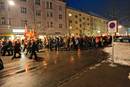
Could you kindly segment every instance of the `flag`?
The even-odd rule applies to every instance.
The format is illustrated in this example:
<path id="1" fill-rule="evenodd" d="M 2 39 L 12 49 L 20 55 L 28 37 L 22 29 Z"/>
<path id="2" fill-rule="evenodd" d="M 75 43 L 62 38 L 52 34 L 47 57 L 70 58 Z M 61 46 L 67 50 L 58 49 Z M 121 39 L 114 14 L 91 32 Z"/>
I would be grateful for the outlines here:
<path id="1" fill-rule="evenodd" d="M 118 25 L 116 20 L 111 20 L 113 21 L 109 21 L 108 24 L 108 32 L 111 33 L 117 32 L 117 29 Z"/>
<path id="2" fill-rule="evenodd" d="M 28 31 L 27 24 L 25 24 L 24 30 L 25 28 L 24 36 L 26 37 L 28 35 L 26 35 Z"/>
<path id="3" fill-rule="evenodd" d="M 26 23 L 25 25 L 25 33 L 27 33 L 28 32 L 27 25 Z"/>

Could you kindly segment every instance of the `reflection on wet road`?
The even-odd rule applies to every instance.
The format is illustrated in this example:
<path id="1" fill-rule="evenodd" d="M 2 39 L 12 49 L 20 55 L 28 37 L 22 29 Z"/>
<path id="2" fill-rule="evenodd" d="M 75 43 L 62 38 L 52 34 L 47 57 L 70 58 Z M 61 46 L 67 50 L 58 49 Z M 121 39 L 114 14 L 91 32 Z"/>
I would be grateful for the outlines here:
<path id="1" fill-rule="evenodd" d="M 41 53 L 38 54 L 39 56 L 40 57 L 38 62 L 31 60 L 27 58 L 23 55 L 21 59 L 20 59 L 15 63 L 8 65 L 5 70 L 1 71 L 0 72 L 0 87 L 56 87 L 61 84 L 65 81 L 69 79 L 74 75 L 80 72 L 85 68 L 88 67 L 88 68 L 93 65 L 99 63 L 103 60 L 108 58 L 109 54 L 101 50 L 103 49 L 98 49 L 82 51 L 80 49 L 77 51 L 56 51 L 48 52 L 48 51 Z"/>

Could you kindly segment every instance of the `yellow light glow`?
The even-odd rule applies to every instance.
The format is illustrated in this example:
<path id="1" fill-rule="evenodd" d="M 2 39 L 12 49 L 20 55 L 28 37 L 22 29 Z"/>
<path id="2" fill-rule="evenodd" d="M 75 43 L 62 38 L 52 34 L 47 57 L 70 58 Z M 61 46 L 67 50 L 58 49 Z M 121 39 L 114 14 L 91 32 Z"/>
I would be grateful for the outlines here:
<path id="1" fill-rule="evenodd" d="M 26 31 L 23 29 L 13 29 L 13 32 L 16 33 L 24 33 Z"/>
<path id="2" fill-rule="evenodd" d="M 120 29 L 124 26 L 121 25 L 119 25 L 118 28 Z"/>
<path id="3" fill-rule="evenodd" d="M 16 3 L 12 0 L 9 0 L 8 3 L 10 6 L 14 6 L 15 4 Z"/>
<path id="4" fill-rule="evenodd" d="M 71 13 L 68 14 L 71 18 L 72 14 Z"/>
<path id="5" fill-rule="evenodd" d="M 72 29 L 72 26 L 68 27 L 71 29 Z"/>
<path id="6" fill-rule="evenodd" d="M 100 33 L 102 31 L 98 30 L 97 33 Z"/>

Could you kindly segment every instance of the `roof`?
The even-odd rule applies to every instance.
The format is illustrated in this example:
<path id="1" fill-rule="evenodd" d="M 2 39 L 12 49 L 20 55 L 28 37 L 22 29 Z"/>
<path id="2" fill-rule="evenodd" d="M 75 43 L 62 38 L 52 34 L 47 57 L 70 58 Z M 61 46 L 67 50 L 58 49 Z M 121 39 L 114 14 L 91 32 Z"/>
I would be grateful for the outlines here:
<path id="1" fill-rule="evenodd" d="M 108 19 L 100 15 L 93 12 L 87 11 L 83 9 L 78 9 L 70 7 L 67 6 L 68 9 L 70 9 L 78 11 L 86 14 L 100 18 L 105 19 L 103 20 L 108 20 Z"/>

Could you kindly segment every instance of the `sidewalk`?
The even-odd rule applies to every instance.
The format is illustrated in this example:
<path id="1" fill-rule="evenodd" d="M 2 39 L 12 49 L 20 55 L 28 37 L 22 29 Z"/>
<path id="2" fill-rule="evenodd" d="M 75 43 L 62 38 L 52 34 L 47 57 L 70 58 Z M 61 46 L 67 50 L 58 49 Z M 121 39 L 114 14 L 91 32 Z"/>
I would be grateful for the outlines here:
<path id="1" fill-rule="evenodd" d="M 83 71 L 77 75 L 73 76 L 71 79 L 57 87 L 130 87 L 130 67 L 126 66 L 118 65 L 116 67 L 112 67 L 110 66 L 110 62 L 103 61 L 102 63 L 98 64 L 95 65 L 95 66 L 88 68 L 87 68 Z"/>

